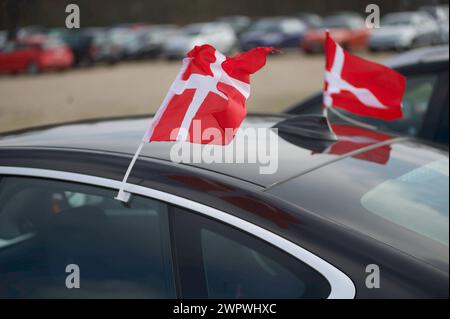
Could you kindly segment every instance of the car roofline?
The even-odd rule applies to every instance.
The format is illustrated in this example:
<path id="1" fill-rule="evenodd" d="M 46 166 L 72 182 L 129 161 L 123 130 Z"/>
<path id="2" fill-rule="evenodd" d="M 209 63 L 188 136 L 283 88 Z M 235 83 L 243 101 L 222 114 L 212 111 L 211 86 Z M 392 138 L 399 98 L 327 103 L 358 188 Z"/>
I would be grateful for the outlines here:
<path id="1" fill-rule="evenodd" d="M 212 176 L 226 178 L 234 181 L 238 181 L 260 191 L 264 191 L 265 186 L 257 183 L 250 180 L 241 178 L 238 176 L 227 174 L 222 172 L 209 169 L 205 167 L 201 167 L 187 163 L 177 163 L 167 159 L 141 154 L 138 158 L 143 161 L 158 163 L 166 165 L 174 165 L 182 169 L 191 170 L 195 170 L 198 172 L 203 172 Z M 9 146 L 0 146 L 0 151 L 5 150 L 25 150 L 30 151 L 34 150 L 53 151 L 63 151 L 67 152 L 91 154 L 106 155 L 131 159 L 134 154 L 125 152 L 106 150 L 102 150 L 87 148 L 68 147 L 60 146 Z"/>
<path id="2" fill-rule="evenodd" d="M 411 140 L 411 137 L 396 137 L 381 142 L 372 144 L 350 152 L 341 155 L 322 163 L 313 166 L 298 173 L 283 179 L 278 180 L 272 184 L 266 185 L 262 184 L 237 176 L 214 170 L 209 169 L 205 167 L 201 167 L 187 163 L 175 163 L 167 159 L 145 155 L 141 155 L 140 158 L 147 161 L 176 165 L 181 168 L 197 170 L 220 177 L 229 178 L 237 181 L 244 182 L 250 186 L 255 187 L 264 192 L 268 191 L 277 186 L 311 172 L 327 166 L 349 157 L 355 156 L 363 153 L 383 146 L 406 141 Z M 66 147 L 60 146 L 0 146 L 0 150 L 10 149 L 23 150 L 33 150 L 64 151 L 97 154 L 103 154 L 131 158 L 133 154 L 124 152 L 105 150 L 99 150 L 87 148 Z"/>

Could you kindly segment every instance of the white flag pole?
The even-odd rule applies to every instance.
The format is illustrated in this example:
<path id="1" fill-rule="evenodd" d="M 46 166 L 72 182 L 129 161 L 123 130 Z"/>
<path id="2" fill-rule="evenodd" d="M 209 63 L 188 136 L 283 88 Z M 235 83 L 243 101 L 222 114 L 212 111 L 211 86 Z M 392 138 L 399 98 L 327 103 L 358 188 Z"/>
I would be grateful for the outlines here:
<path id="1" fill-rule="evenodd" d="M 323 116 L 326 118 L 328 118 L 328 108 L 329 108 L 326 104 L 323 109 Z"/>
<path id="2" fill-rule="evenodd" d="M 115 199 L 126 203 L 128 202 L 131 195 L 131 194 L 125 191 L 125 189 L 126 183 L 134 165 L 146 141 L 144 139 L 142 140 L 141 140 L 140 144 L 133 157 L 130 163 L 123 179 L 122 182 L 121 186 L 117 195 Z"/>

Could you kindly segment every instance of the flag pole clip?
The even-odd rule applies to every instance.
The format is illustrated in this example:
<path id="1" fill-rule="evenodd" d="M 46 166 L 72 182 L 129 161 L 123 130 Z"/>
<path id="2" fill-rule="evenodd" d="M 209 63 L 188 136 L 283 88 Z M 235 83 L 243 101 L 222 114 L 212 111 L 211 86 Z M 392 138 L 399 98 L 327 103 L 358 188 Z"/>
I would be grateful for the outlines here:
<path id="1" fill-rule="evenodd" d="M 119 201 L 126 203 L 128 202 L 131 196 L 131 194 L 130 193 L 125 191 L 125 186 L 126 188 L 128 178 L 135 163 L 146 141 L 143 139 L 140 144 L 131 161 L 126 172 L 121 184 L 118 194 L 114 198 Z"/>

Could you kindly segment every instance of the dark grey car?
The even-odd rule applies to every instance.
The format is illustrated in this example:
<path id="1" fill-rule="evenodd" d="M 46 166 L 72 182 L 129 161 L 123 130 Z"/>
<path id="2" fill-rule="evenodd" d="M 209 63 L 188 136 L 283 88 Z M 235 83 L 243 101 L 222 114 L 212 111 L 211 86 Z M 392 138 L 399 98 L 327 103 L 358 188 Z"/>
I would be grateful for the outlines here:
<path id="1" fill-rule="evenodd" d="M 448 217 L 449 197 L 448 152 L 428 146 L 412 138 L 403 138 L 347 125 L 332 125 L 337 139 L 326 140 L 327 134 L 310 126 L 306 130 L 300 123 L 326 124 L 319 118 L 295 118 L 284 116 L 248 116 L 242 127 L 278 128 L 278 133 L 272 130 L 278 145 L 278 170 L 272 174 L 260 174 L 258 163 L 175 163 L 170 160 L 171 143 L 153 143 L 145 147 L 125 188 L 132 198 L 126 205 L 114 199 L 126 168 L 148 123 L 148 117 L 83 122 L 11 133 L 0 138 L 0 298 L 211 298 L 215 299 L 298 298 L 448 298 Z M 80 272 L 80 289 L 68 289 L 67 277 L 77 267 Z M 367 278 L 377 270 L 380 286 L 374 285 Z M 238 135 L 227 151 L 247 137 Z"/>

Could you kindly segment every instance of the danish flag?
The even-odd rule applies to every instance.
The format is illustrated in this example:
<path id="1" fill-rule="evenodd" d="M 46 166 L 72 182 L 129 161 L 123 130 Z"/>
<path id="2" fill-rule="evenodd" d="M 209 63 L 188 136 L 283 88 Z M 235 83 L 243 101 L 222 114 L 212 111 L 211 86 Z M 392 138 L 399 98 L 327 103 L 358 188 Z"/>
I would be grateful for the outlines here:
<path id="1" fill-rule="evenodd" d="M 151 123 L 144 137 L 144 141 L 150 142 L 157 141 L 187 141 L 203 144 L 229 144 L 246 115 L 245 103 L 250 94 L 250 75 L 262 68 L 266 62 L 266 58 L 269 53 L 274 52 L 274 48 L 264 47 L 259 47 L 231 58 L 227 57 L 209 45 L 195 46 L 183 61 L 182 67 Z M 211 128 L 217 129 L 221 134 L 220 141 L 210 136 L 196 136 L 194 130 L 196 120 L 201 124 L 200 134 Z"/>
<path id="2" fill-rule="evenodd" d="M 405 89 L 406 79 L 399 73 L 385 66 L 359 58 L 343 50 L 331 37 L 327 31 L 326 42 L 326 65 L 325 78 L 324 101 L 325 107 L 338 107 L 358 115 L 388 120 L 394 120 L 403 117 L 402 106 L 402 101 Z"/>

